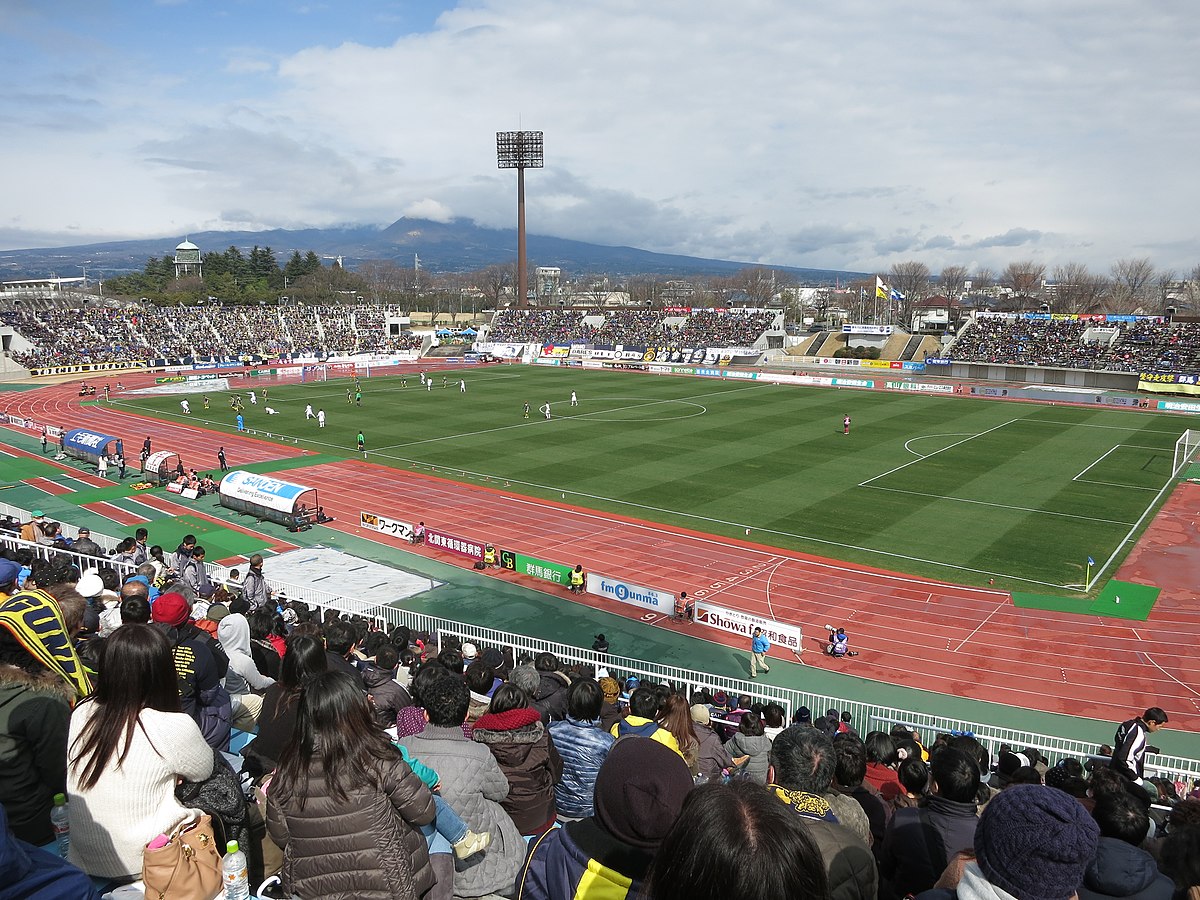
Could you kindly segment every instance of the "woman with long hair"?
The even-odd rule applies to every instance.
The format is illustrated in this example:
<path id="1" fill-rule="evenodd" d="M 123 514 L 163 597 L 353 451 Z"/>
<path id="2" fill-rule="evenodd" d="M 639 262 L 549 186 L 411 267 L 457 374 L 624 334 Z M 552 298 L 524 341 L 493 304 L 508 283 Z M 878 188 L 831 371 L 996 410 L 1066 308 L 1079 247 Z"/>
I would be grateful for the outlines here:
<path id="1" fill-rule="evenodd" d="M 557 815 L 555 805 L 555 784 L 562 779 L 563 764 L 537 709 L 533 708 L 527 693 L 509 681 L 497 688 L 491 699 L 488 711 L 475 722 L 472 732 L 472 739 L 487 746 L 509 783 L 509 794 L 501 803 L 523 836 L 538 835 L 554 824 Z"/>
<path id="2" fill-rule="evenodd" d="M 688 766 L 693 777 L 699 773 L 698 760 L 699 745 L 693 730 L 689 706 L 683 696 L 678 694 L 672 694 L 667 696 L 660 707 L 657 722 L 674 736 L 680 748 L 680 752 Z"/>
<path id="3" fill-rule="evenodd" d="M 168 834 L 195 813 L 178 803 L 175 796 L 176 780 L 201 781 L 211 776 L 215 757 L 194 720 L 182 711 L 169 639 L 155 626 L 133 624 L 122 626 L 107 640 L 103 664 L 93 695 L 79 704 L 72 715 L 68 738 L 67 788 L 71 801 L 70 861 L 92 875 L 117 879 L 140 874 L 144 846 L 158 834 Z"/>
<path id="4" fill-rule="evenodd" d="M 264 693 L 257 736 L 241 750 L 246 763 L 245 768 L 256 778 L 273 771 L 295 729 L 297 714 L 297 703 L 301 690 L 308 681 L 327 670 L 328 664 L 323 641 L 311 636 L 301 635 L 291 637 L 280 666 L 280 679 Z"/>
<path id="5" fill-rule="evenodd" d="M 374 721 L 360 684 L 345 672 L 328 671 L 312 678 L 301 690 L 295 733 L 283 753 L 268 792 L 267 824 L 272 840 L 285 851 L 281 877 L 284 888 L 303 897 L 400 898 L 414 900 L 429 891 L 436 882 L 421 827 L 432 822 L 436 814 L 433 795 Z"/>

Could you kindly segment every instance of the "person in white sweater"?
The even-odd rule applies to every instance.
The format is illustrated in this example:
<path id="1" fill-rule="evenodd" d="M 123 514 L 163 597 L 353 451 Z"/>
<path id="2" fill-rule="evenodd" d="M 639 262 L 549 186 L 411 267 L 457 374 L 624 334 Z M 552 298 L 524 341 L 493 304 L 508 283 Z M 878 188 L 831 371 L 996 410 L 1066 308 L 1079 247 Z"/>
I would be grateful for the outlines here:
<path id="1" fill-rule="evenodd" d="M 225 686 L 233 702 L 233 726 L 243 731 L 252 732 L 256 730 L 263 703 L 263 693 L 276 681 L 258 670 L 251 656 L 249 623 L 245 616 L 239 613 L 231 613 L 220 620 L 217 630 L 217 636 L 229 659 L 229 667 L 225 677 Z"/>
<path id="2" fill-rule="evenodd" d="M 144 846 L 159 834 L 167 834 L 199 812 L 182 806 L 174 797 L 177 780 L 201 781 L 211 775 L 215 758 L 194 720 L 181 710 L 175 670 L 168 638 L 155 626 L 130 624 L 117 629 L 107 641 L 103 665 L 93 694 L 78 705 L 72 715 L 68 737 L 67 784 L 71 822 L 70 861 L 92 876 L 117 879 L 141 875 Z"/>

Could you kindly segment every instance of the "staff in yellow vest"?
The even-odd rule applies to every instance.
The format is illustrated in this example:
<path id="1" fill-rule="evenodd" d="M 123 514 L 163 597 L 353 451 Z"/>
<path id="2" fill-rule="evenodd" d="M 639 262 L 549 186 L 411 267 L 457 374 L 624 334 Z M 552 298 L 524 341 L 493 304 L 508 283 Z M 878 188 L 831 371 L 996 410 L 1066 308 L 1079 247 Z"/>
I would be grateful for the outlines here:
<path id="1" fill-rule="evenodd" d="M 580 563 L 570 572 L 569 579 L 569 590 L 576 593 L 584 592 L 585 574 Z"/>
<path id="2" fill-rule="evenodd" d="M 491 567 L 496 565 L 496 551 L 493 545 L 487 544 L 484 550 L 483 561 L 485 565 Z"/>

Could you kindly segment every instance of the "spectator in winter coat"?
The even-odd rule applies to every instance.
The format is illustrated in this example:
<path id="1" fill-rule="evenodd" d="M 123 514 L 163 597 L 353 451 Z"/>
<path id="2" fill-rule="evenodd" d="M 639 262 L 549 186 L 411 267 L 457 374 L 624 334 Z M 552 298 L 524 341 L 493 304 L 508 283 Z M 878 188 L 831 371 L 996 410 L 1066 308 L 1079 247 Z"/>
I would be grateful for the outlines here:
<path id="1" fill-rule="evenodd" d="M 307 635 L 296 635 L 290 640 L 282 662 L 280 679 L 265 691 L 257 735 L 240 751 L 246 762 L 245 768 L 256 778 L 274 770 L 285 747 L 295 732 L 298 700 L 302 688 L 311 679 L 328 670 L 324 647 L 320 639 Z"/>
<path id="2" fill-rule="evenodd" d="M 839 822 L 838 818 L 825 796 L 831 790 L 836 766 L 836 756 L 831 739 L 818 729 L 804 726 L 792 726 L 780 733 L 773 742 L 770 753 L 769 788 L 804 821 L 821 852 L 826 867 L 831 900 L 875 900 L 878 892 L 878 874 L 874 857 L 865 842 Z"/>
<path id="3" fill-rule="evenodd" d="M 948 864 L 957 854 L 972 849 L 978 820 L 976 802 L 981 776 L 975 761 L 961 751 L 951 748 L 936 751 L 931 760 L 932 792 L 920 806 L 896 810 L 887 830 L 879 857 L 880 871 L 885 887 L 880 898 L 898 898 L 928 890 L 933 887 Z"/>
<path id="4" fill-rule="evenodd" d="M 555 804 L 560 819 L 580 819 L 592 815 L 595 781 L 601 767 L 616 739 L 600 727 L 600 712 L 603 702 L 603 694 L 599 684 L 589 679 L 581 679 L 573 684 L 568 692 L 568 714 L 566 719 L 552 722 L 549 729 L 551 738 L 563 762 L 562 775 L 555 788 Z"/>
<path id="5" fill-rule="evenodd" d="M 371 703 L 375 720 L 382 728 L 388 728 L 395 724 L 399 710 L 413 703 L 409 693 L 395 681 L 395 670 L 399 657 L 398 649 L 392 644 L 386 643 L 381 645 L 376 652 L 374 664 L 365 664 L 362 674 L 362 681 Z"/>
<path id="6" fill-rule="evenodd" d="M 171 570 L 175 573 L 177 577 L 181 577 L 185 570 L 189 567 L 197 541 L 194 535 L 189 534 L 184 537 L 168 562 Z"/>
<path id="7" fill-rule="evenodd" d="M 472 733 L 473 740 L 488 747 L 508 781 L 510 790 L 501 805 L 509 813 L 521 834 L 528 836 L 541 833 L 553 825 L 555 818 L 555 785 L 563 774 L 563 763 L 537 711 L 530 706 L 528 695 L 514 685 L 504 684 L 493 695 L 488 711 L 475 722 Z"/>
<path id="8" fill-rule="evenodd" d="M 435 820 L 434 796 L 381 731 L 375 729 L 358 681 L 342 672 L 325 672 L 306 684 L 300 702 L 296 734 L 281 758 L 268 794 L 267 823 L 272 840 L 284 850 L 282 879 L 285 890 L 307 897 L 346 896 L 416 900 L 434 888 L 436 878 L 421 827 Z"/>
<path id="9" fill-rule="evenodd" d="M 856 802 L 867 819 L 870 839 L 869 843 L 878 859 L 892 808 L 882 800 L 877 791 L 864 783 L 866 764 L 865 748 L 861 739 L 849 733 L 838 733 L 833 739 L 837 760 L 835 771 L 835 784 L 837 793 Z"/>
<path id="10" fill-rule="evenodd" d="M 917 896 L 919 900 L 946 900 L 974 898 L 1033 897 L 1067 900 L 1074 897 L 1083 882 L 1087 865 L 1095 858 L 1099 835 L 1099 828 L 1076 799 L 1057 789 L 1039 785 L 1015 785 L 1000 792 L 986 806 L 979 819 L 974 836 L 975 861 L 966 863 L 955 889 L 932 889 Z"/>
<path id="11" fill-rule="evenodd" d="M 0 605 L 0 802 L 7 811 L 10 828 L 17 838 L 39 846 L 53 839 L 50 817 L 54 794 L 66 791 L 67 737 L 72 704 L 90 691 L 90 684 L 70 640 L 61 612 L 52 596 L 41 589 L 15 593 Z M 41 621 L 36 631 L 27 626 L 31 618 Z M 28 645 L 38 649 L 37 656 L 30 652 Z"/>
<path id="12" fill-rule="evenodd" d="M 711 726 L 711 716 L 709 708 L 701 703 L 691 706 L 690 713 L 693 723 L 693 729 L 698 745 L 698 761 L 699 775 L 710 781 L 720 781 L 724 771 L 733 768 L 733 759 Z"/>
<path id="13" fill-rule="evenodd" d="M 509 793 L 509 783 L 487 747 L 467 739 L 462 730 L 469 704 L 469 690 L 462 680 L 444 673 L 422 682 L 420 672 L 414 682 L 417 698 L 424 706 L 428 724 L 422 733 L 402 738 L 400 742 L 410 753 L 441 775 L 440 793 L 476 833 L 491 833 L 491 843 L 483 853 L 456 863 L 454 893 L 456 897 L 480 897 L 492 893 L 510 893 L 525 854 L 526 843 L 510 817 L 499 804 Z"/>
<path id="14" fill-rule="evenodd" d="M 620 686 L 616 679 L 607 676 L 597 679 L 603 693 L 603 702 L 600 715 L 601 727 L 606 731 L 610 732 L 613 727 L 621 719 L 621 713 L 618 703 L 620 696 Z"/>
<path id="15" fill-rule="evenodd" d="M 535 660 L 535 668 L 539 675 L 539 685 L 532 695 L 533 707 L 538 710 L 544 723 L 565 718 L 567 714 L 567 690 L 570 684 L 569 678 L 561 672 L 558 658 L 550 653 L 539 653 Z"/>
<path id="16" fill-rule="evenodd" d="M 188 621 L 190 609 L 181 594 L 169 592 L 161 595 L 151 608 L 152 621 L 168 638 L 177 675 L 182 710 L 195 720 L 208 745 L 218 750 L 228 745 L 232 716 L 232 700 L 221 682 L 228 669 L 229 661 L 221 644 Z M 141 599 L 137 593 L 122 603 L 122 616 L 130 599 Z"/>
<path id="17" fill-rule="evenodd" d="M 893 738 L 885 732 L 875 731 L 868 733 L 865 742 L 867 756 L 867 769 L 865 781 L 878 790 L 885 801 L 892 803 L 894 797 L 902 791 L 895 767 L 900 761 Z"/>
<path id="18" fill-rule="evenodd" d="M 249 625 L 244 615 L 232 613 L 218 623 L 218 636 L 229 657 L 229 670 L 226 676 L 225 685 L 233 702 L 234 726 L 244 731 L 256 731 L 263 704 L 262 693 L 276 681 L 259 671 L 255 665 L 251 654 Z"/>
<path id="19" fill-rule="evenodd" d="M 628 735 L 635 735 L 649 738 L 663 744 L 682 756 L 678 743 L 671 732 L 657 724 L 655 718 L 658 713 L 659 702 L 656 692 L 651 688 L 638 687 L 631 695 L 629 701 L 629 714 L 612 728 L 611 733 L 614 737 L 618 738 Z"/>
<path id="20" fill-rule="evenodd" d="M 1078 890 L 1079 900 L 1108 900 L 1112 898 L 1126 898 L 1130 900 L 1171 900 L 1176 889 L 1172 880 L 1160 872 L 1154 858 L 1140 846 L 1146 838 L 1150 823 L 1146 808 L 1127 792 L 1107 791 L 1097 796 L 1092 815 L 1100 830 L 1100 837 L 1095 856 L 1087 866 L 1082 884 Z"/>
<path id="21" fill-rule="evenodd" d="M 57 900 L 68 897 L 84 900 L 101 900 L 101 894 L 84 872 L 57 855 L 17 838 L 9 828 L 5 807 L 0 804 L 0 886 L 0 897 L 27 900 Z"/>
<path id="22" fill-rule="evenodd" d="M 467 718 L 467 722 L 473 725 L 476 720 L 488 711 L 492 694 L 498 685 L 494 686 L 495 679 L 494 670 L 481 661 L 477 660 L 467 666 L 463 677 L 470 690 L 471 700 Z"/>
<path id="23" fill-rule="evenodd" d="M 614 900 L 634 900 L 642 895 L 643 881 L 654 858 L 655 852 L 677 819 L 693 781 L 681 756 L 655 741 L 634 737 L 615 743 L 596 778 L 593 815 L 549 831 L 532 842 L 517 884 L 517 900 L 560 900 L 564 898 L 602 897 Z"/>
<path id="24" fill-rule="evenodd" d="M 766 784 L 770 750 L 772 743 L 765 735 L 761 720 L 755 712 L 747 711 L 742 714 L 737 731 L 726 745 L 726 749 L 733 758 L 740 771 L 745 773 L 745 777 L 760 784 Z"/>

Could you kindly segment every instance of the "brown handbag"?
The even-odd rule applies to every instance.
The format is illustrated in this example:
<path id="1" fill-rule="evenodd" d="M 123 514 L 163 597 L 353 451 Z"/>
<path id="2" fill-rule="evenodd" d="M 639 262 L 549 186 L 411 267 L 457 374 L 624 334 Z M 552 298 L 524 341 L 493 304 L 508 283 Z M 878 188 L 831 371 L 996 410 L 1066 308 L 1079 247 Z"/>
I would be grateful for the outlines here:
<path id="1" fill-rule="evenodd" d="M 197 819 L 181 824 L 171 835 L 167 844 L 160 848 L 144 850 L 142 874 L 147 900 L 214 900 L 222 890 L 222 859 L 215 842 L 210 815 L 200 815 Z"/>

